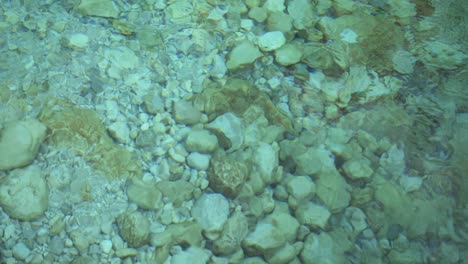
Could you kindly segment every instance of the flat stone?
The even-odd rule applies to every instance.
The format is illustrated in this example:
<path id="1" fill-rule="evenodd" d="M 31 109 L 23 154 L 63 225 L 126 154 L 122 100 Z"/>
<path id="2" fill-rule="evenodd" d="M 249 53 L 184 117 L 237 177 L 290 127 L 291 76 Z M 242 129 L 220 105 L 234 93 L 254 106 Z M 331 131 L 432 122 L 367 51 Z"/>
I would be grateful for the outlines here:
<path id="1" fill-rule="evenodd" d="M 246 40 L 235 46 L 229 54 L 228 59 L 226 65 L 229 70 L 233 70 L 244 67 L 251 64 L 258 58 L 263 55 L 256 46 L 249 41 Z"/>
<path id="2" fill-rule="evenodd" d="M 207 130 L 193 130 L 188 133 L 185 143 L 185 146 L 187 150 L 191 152 L 208 153 L 215 151 L 218 146 L 218 140 L 216 136 L 209 131 Z"/>
<path id="3" fill-rule="evenodd" d="M 272 32 L 268 32 L 258 37 L 258 40 L 257 38 L 259 48 L 263 51 L 272 51 L 278 49 L 283 46 L 286 42 L 286 39 L 282 31 L 272 31 Z"/>
<path id="4" fill-rule="evenodd" d="M 89 38 L 87 35 L 80 33 L 76 33 L 74 34 L 68 35 L 65 37 L 65 41 L 64 43 L 67 47 L 72 49 L 81 51 L 88 47 L 89 42 Z"/>
<path id="5" fill-rule="evenodd" d="M 195 124 L 199 122 L 201 117 L 201 112 L 197 109 L 189 102 L 184 100 L 182 100 L 174 102 L 173 109 L 173 115 L 175 119 L 178 123 L 189 125 L 191 125 Z"/>
<path id="6" fill-rule="evenodd" d="M 112 0 L 81 0 L 75 10 L 79 13 L 86 16 L 94 16 L 108 18 L 118 18 L 120 12 L 118 8 Z"/>

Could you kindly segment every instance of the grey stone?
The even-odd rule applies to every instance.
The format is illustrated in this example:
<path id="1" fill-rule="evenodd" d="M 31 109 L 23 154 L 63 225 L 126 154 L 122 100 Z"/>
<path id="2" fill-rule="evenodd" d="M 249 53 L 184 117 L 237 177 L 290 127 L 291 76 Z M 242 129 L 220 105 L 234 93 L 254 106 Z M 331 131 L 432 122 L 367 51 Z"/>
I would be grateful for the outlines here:
<path id="1" fill-rule="evenodd" d="M 178 101 L 174 102 L 173 109 L 173 115 L 175 119 L 178 123 L 189 125 L 191 125 L 195 124 L 199 122 L 201 117 L 201 112 L 197 109 L 190 102 L 183 100 Z"/>
<path id="2" fill-rule="evenodd" d="M 286 39 L 282 31 L 273 31 L 272 32 L 268 32 L 258 37 L 258 44 L 259 48 L 263 51 L 272 51 L 278 49 L 283 46 L 286 42 Z"/>
<path id="3" fill-rule="evenodd" d="M 214 151 L 218 146 L 218 141 L 217 137 L 207 130 L 193 130 L 188 133 L 185 143 L 185 146 L 187 150 L 191 152 L 210 153 Z"/>

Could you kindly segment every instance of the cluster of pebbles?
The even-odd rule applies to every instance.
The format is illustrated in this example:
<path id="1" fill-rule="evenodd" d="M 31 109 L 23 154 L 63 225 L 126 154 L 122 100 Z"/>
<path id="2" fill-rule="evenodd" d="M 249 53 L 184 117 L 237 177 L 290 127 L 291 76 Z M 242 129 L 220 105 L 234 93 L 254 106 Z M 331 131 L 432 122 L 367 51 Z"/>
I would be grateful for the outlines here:
<path id="1" fill-rule="evenodd" d="M 0 263 L 173 263 L 259 264 L 322 263 L 461 263 L 468 258 L 467 162 L 468 136 L 466 47 L 438 37 L 438 25 L 445 9 L 430 1 L 272 0 L 229 1 L 225 0 L 103 0 L 27 1 L 11 0 L 0 3 L 0 194 Z"/>

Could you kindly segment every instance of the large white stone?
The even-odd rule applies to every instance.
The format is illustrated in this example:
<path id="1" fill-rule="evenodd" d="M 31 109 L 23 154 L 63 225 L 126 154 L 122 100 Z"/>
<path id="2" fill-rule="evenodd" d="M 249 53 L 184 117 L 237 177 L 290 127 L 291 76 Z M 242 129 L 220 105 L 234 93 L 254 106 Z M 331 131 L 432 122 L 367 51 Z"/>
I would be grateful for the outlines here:
<path id="1" fill-rule="evenodd" d="M 286 42 L 286 39 L 282 31 L 272 31 L 272 32 L 268 32 L 258 37 L 258 40 L 257 38 L 259 48 L 264 51 L 270 51 L 278 49 L 283 46 Z"/>
<path id="2" fill-rule="evenodd" d="M 203 154 L 196 152 L 191 152 L 187 158 L 187 164 L 191 167 L 198 170 L 207 170 L 209 166 L 210 158 L 211 156 L 207 154 Z"/>
<path id="3" fill-rule="evenodd" d="M 89 42 L 89 38 L 87 35 L 80 33 L 73 33 L 75 34 L 68 35 L 64 38 L 65 42 L 64 44 L 68 47 L 72 49 L 79 50 L 83 50 L 87 47 L 88 47 Z"/>
<path id="4" fill-rule="evenodd" d="M 40 146 L 44 140 L 46 135 L 46 128 L 43 124 L 36 120 L 27 120 L 25 121 L 15 121 L 7 123 L 1 131 L 0 129 L 0 170 L 7 170 L 24 166 L 30 164 L 34 159 L 38 152 Z"/>
<path id="5" fill-rule="evenodd" d="M 215 193 L 210 194 L 203 194 L 195 203 L 192 209 L 192 215 L 196 220 L 199 224 L 207 237 L 212 238 L 216 238 L 220 233 L 224 225 L 227 220 L 229 213 L 229 204 L 227 199 L 223 195 Z"/>
<path id="6" fill-rule="evenodd" d="M 29 166 L 29 167 L 13 170 L 5 177 L 0 179 L 0 205 L 3 209 L 11 218 L 15 218 L 20 220 L 29 221 L 34 220 L 41 216 L 48 207 L 48 202 L 49 190 L 46 182 L 39 167 L 34 165 Z"/>

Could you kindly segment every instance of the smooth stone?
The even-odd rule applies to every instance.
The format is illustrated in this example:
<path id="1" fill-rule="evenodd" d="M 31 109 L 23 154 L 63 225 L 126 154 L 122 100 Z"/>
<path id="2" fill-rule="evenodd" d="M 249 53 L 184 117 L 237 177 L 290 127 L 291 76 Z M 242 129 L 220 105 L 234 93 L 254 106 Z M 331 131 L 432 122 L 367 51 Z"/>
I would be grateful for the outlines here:
<path id="1" fill-rule="evenodd" d="M 195 169 L 205 171 L 208 169 L 210 161 L 210 155 L 198 153 L 199 152 L 191 152 L 187 158 L 187 164 L 191 167 Z"/>
<path id="2" fill-rule="evenodd" d="M 278 49 L 283 46 L 286 42 L 286 39 L 282 31 L 272 31 L 272 32 L 268 32 L 258 37 L 258 40 L 257 38 L 259 48 L 263 51 L 272 51 Z"/>

